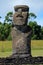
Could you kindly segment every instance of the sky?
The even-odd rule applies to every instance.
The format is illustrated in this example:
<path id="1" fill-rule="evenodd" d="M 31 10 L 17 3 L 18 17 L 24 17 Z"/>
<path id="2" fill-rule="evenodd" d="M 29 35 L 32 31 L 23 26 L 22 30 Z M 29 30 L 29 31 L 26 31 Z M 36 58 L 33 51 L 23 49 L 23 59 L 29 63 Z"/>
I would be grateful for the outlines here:
<path id="1" fill-rule="evenodd" d="M 14 12 L 14 6 L 19 5 L 25 5 L 29 6 L 29 12 L 31 12 L 36 13 L 34 14 L 38 17 L 35 19 L 34 19 L 39 25 L 43 26 L 43 0 L 0 0 L 0 15 L 2 18 L 0 20 L 1 21 L 3 22 L 7 13 L 10 11 Z"/>

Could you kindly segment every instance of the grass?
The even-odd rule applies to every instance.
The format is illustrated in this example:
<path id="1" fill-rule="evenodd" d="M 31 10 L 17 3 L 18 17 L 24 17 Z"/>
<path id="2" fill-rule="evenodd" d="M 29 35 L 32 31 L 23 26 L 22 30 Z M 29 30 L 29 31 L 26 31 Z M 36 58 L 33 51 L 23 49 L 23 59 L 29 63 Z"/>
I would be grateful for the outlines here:
<path id="1" fill-rule="evenodd" d="M 31 43 L 31 53 L 33 57 L 36 56 L 43 56 L 43 40 L 32 40 Z M 0 41 L 0 57 L 6 57 L 7 55 L 7 57 L 11 55 L 12 53 L 12 41 Z"/>
<path id="2" fill-rule="evenodd" d="M 43 40 L 32 40 L 31 43 L 31 53 L 33 57 L 36 56 L 43 56 Z"/>
<path id="3" fill-rule="evenodd" d="M 7 55 L 7 57 L 11 55 L 12 53 L 12 41 L 0 41 L 0 57 L 6 57 Z"/>

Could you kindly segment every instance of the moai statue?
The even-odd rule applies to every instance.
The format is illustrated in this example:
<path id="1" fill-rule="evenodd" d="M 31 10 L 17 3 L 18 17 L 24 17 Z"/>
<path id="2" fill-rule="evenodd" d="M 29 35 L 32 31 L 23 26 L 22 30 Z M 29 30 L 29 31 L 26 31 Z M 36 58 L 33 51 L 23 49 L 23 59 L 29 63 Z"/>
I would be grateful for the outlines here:
<path id="1" fill-rule="evenodd" d="M 12 35 L 12 46 L 13 52 L 12 56 L 13 58 L 18 56 L 21 57 L 26 57 L 31 56 L 31 38 L 32 30 L 30 26 L 28 24 L 27 26 L 28 19 L 28 15 L 29 7 L 25 5 L 18 5 L 20 6 L 16 6 L 14 7 L 15 11 L 14 15 L 13 16 L 13 22 L 12 33 L 11 31 Z"/>

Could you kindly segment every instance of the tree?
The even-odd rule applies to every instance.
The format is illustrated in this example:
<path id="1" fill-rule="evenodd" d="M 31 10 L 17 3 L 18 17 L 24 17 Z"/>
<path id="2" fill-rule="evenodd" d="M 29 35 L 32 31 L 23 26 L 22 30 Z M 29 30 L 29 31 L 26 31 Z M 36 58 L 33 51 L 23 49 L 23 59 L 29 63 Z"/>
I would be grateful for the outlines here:
<path id="1" fill-rule="evenodd" d="M 42 37 L 42 41 L 43 39 L 43 26 L 41 29 Z"/>
<path id="2" fill-rule="evenodd" d="M 32 22 L 34 22 L 34 19 L 37 17 L 34 13 L 30 13 L 28 14 L 29 22 L 27 23 L 27 25 L 32 24 Z M 33 19 L 33 21 L 32 20 Z M 35 22 L 37 24 L 37 23 Z M 30 23 L 29 23 L 30 22 Z"/>
<path id="3" fill-rule="evenodd" d="M 0 26 L 0 40 L 7 40 L 8 37 L 11 31 L 11 24 L 9 23 L 10 24 L 6 23 L 1 23 Z"/>
<path id="4" fill-rule="evenodd" d="M 1 19 L 1 15 L 0 17 Z"/>
<path id="5" fill-rule="evenodd" d="M 31 21 L 30 20 L 29 25 L 32 29 L 32 39 L 36 39 L 37 35 L 35 35 L 34 30 L 35 30 L 35 26 L 37 26 L 37 22 L 35 20 L 34 22 Z"/>
<path id="6" fill-rule="evenodd" d="M 34 34 L 38 36 L 36 38 L 37 40 L 42 39 L 41 31 L 41 27 L 42 26 L 39 25 L 35 26 L 34 30 Z"/>
<path id="7" fill-rule="evenodd" d="M 0 25 L 0 40 L 4 40 L 5 39 L 4 36 L 4 27 L 2 23 Z"/>
<path id="8" fill-rule="evenodd" d="M 11 36 L 10 31 L 11 33 L 12 22 L 13 12 L 8 12 L 6 16 L 5 17 L 4 23 L 1 23 L 0 21 L 0 40 L 11 40 Z M 28 25 L 32 28 L 33 33 L 32 34 L 32 39 L 43 39 L 43 27 L 39 26 L 36 21 L 31 21 L 33 20 L 30 18 L 34 18 L 35 20 L 36 16 L 34 13 L 29 13 L 29 19 L 31 19 L 31 20 L 30 20 Z M 1 17 L 0 16 L 0 18 L 1 18 Z M 7 23 L 6 24 L 6 22 L 7 22 Z"/>
<path id="9" fill-rule="evenodd" d="M 35 19 L 37 16 L 33 13 L 29 13 L 29 18 L 31 18 L 31 17 Z"/>
<path id="10" fill-rule="evenodd" d="M 10 34 L 11 30 L 11 23 L 7 24 L 9 23 L 5 23 L 4 26 L 5 38 L 7 39 Z"/>
<path id="11" fill-rule="evenodd" d="M 38 25 L 36 21 L 32 22 L 31 20 L 29 23 L 29 27 L 30 25 L 31 27 L 32 28 L 37 25 Z"/>
<path id="12" fill-rule="evenodd" d="M 11 23 L 12 21 L 13 12 L 8 12 L 6 16 L 5 15 L 5 19 L 4 22 L 8 22 Z"/>

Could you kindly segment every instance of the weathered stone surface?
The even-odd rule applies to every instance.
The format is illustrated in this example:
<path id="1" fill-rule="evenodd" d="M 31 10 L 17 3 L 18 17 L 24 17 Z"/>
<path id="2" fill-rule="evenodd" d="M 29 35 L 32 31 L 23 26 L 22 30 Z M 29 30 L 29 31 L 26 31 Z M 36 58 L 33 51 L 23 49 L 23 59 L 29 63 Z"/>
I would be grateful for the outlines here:
<path id="1" fill-rule="evenodd" d="M 18 57 L 16 56 L 22 57 L 31 56 L 31 46 L 30 48 L 31 44 L 31 37 L 32 31 L 31 27 L 27 25 L 28 19 L 28 15 L 29 7 L 25 5 L 21 5 L 19 6 L 15 6 L 15 12 L 13 16 L 13 26 L 11 34 L 12 36 L 12 44 L 13 52 L 13 56 L 11 57 Z"/>
<path id="2" fill-rule="evenodd" d="M 16 25 L 20 25 L 27 24 L 28 16 L 28 11 L 26 10 L 29 10 L 28 6 L 23 5 L 25 6 L 21 5 L 19 6 L 15 6 L 15 12 L 13 16 L 13 24 Z M 17 10 L 17 11 L 16 12 L 16 10 Z"/>

